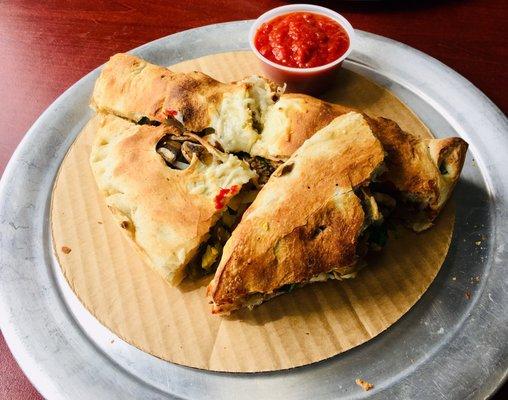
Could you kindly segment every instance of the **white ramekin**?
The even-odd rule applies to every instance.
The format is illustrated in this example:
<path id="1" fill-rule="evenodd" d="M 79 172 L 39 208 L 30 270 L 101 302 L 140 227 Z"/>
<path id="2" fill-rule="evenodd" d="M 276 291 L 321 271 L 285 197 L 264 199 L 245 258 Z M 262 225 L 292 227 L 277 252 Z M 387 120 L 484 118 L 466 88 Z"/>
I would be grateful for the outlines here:
<path id="1" fill-rule="evenodd" d="M 350 54 L 355 42 L 355 32 L 348 20 L 338 13 L 327 8 L 319 6 L 306 4 L 295 4 L 275 8 L 266 12 L 256 19 L 249 31 L 249 43 L 252 50 L 260 61 L 264 71 L 268 76 L 276 81 L 288 83 L 290 89 L 303 90 L 303 91 L 314 92 L 322 90 L 323 83 L 335 70 L 339 68 L 346 57 Z M 264 57 L 258 50 L 255 45 L 254 41 L 257 31 L 262 24 L 284 14 L 294 13 L 295 12 L 307 12 L 324 15 L 332 19 L 341 25 L 349 36 L 349 46 L 347 50 L 343 55 L 332 62 L 321 66 L 309 68 L 300 68 L 290 67 L 278 64 Z"/>

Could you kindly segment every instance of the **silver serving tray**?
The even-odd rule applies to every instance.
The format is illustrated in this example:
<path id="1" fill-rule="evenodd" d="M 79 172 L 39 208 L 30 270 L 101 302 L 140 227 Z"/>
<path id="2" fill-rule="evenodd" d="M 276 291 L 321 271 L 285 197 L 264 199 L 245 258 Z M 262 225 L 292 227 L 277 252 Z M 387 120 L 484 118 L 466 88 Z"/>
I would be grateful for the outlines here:
<path id="1" fill-rule="evenodd" d="M 49 219 L 49 203 L 55 175 L 69 147 L 90 116 L 88 102 L 98 70 L 93 71 L 70 88 L 47 109 L 25 136 L 9 163 L 0 184 L 0 318 L 2 331 L 17 361 L 41 394 L 50 399 L 149 399 L 172 398 L 207 399 L 325 399 L 329 398 L 442 399 L 485 398 L 494 392 L 506 376 L 508 360 L 507 286 L 508 234 L 508 122 L 502 112 L 472 84 L 438 61 L 401 43 L 358 30 L 358 43 L 344 67 L 365 75 L 393 92 L 414 110 L 437 136 L 461 136 L 471 144 L 461 180 L 455 191 L 456 215 L 455 233 L 449 253 L 438 276 L 419 302 L 400 320 L 381 335 L 358 347 L 323 362 L 282 372 L 251 374 L 216 373 L 184 367 L 160 360 L 127 344 L 98 323 L 81 305 L 69 288 L 52 253 Z M 157 64 L 168 65 L 208 54 L 248 48 L 247 35 L 251 20 L 207 26 L 175 34 L 137 48 L 133 53 Z M 365 393 L 353 382 L 359 377 L 375 384 L 375 389 Z"/>

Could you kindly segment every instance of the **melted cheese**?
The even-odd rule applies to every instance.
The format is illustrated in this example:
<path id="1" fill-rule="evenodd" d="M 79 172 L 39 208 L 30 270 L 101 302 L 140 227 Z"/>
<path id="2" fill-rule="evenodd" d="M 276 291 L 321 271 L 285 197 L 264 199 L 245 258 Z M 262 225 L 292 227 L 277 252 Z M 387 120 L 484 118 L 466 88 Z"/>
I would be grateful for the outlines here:
<path id="1" fill-rule="evenodd" d="M 290 128 L 290 121 L 288 114 L 294 110 L 297 112 L 301 112 L 303 105 L 303 100 L 299 99 L 286 98 L 282 97 L 273 107 L 270 107 L 266 110 L 264 124 L 260 139 L 255 143 L 252 149 L 252 155 L 257 155 L 270 158 L 271 157 L 277 157 L 278 155 L 279 140 L 282 138 L 288 137 Z"/>
<path id="2" fill-rule="evenodd" d="M 249 106 L 254 100 L 248 97 L 248 91 L 244 88 L 240 88 L 243 90 L 237 90 L 231 93 L 226 93 L 223 99 L 217 116 L 212 122 L 212 126 L 215 130 L 216 134 L 216 138 L 226 152 L 235 152 L 244 151 L 248 152 L 254 143 L 258 138 L 258 133 L 252 128 L 252 115 Z"/>
<path id="3" fill-rule="evenodd" d="M 247 163 L 230 154 L 226 157 L 224 162 L 215 162 L 208 166 L 200 162 L 193 177 L 195 178 L 188 184 L 189 194 L 204 194 L 213 198 L 221 188 L 229 188 L 235 185 L 243 185 L 256 176 L 256 173 L 250 169 Z"/>
<path id="4" fill-rule="evenodd" d="M 262 128 L 265 120 L 267 111 L 274 103 L 273 97 L 277 94 L 272 91 L 270 86 L 266 80 L 257 76 L 252 76 L 241 81 L 249 85 L 249 90 L 248 88 L 249 96 L 254 100 L 250 105 L 253 118 L 259 127 Z"/>
<path id="5" fill-rule="evenodd" d="M 267 113 L 269 109 L 274 103 L 273 98 L 275 94 L 268 83 L 263 79 L 257 76 L 253 76 L 242 81 L 245 84 L 240 86 L 232 92 L 225 93 L 219 108 L 212 118 L 212 128 L 215 130 L 214 139 L 220 143 L 226 152 L 250 152 L 254 143 L 260 139 L 260 135 L 256 129 L 262 127 Z"/>

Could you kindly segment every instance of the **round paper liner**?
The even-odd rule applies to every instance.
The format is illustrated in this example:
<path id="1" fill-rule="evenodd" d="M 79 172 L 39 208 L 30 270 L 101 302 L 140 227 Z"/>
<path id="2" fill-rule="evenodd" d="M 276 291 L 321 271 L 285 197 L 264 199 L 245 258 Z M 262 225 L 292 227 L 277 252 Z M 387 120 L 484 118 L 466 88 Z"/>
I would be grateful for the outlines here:
<path id="1" fill-rule="evenodd" d="M 229 317 L 213 316 L 204 292 L 210 277 L 197 282 L 186 282 L 179 288 L 172 288 L 145 264 L 113 219 L 98 192 L 88 161 L 94 130 L 89 128 L 83 131 L 72 146 L 63 162 L 54 187 L 51 212 L 54 247 L 65 277 L 80 301 L 100 322 L 125 341 L 159 358 L 183 365 L 216 371 L 247 372 L 280 370 L 310 364 L 336 355 L 363 343 L 387 329 L 411 308 L 427 289 L 439 270 L 448 251 L 454 224 L 453 206 L 447 206 L 433 228 L 419 235 L 402 228 L 392 232 L 386 249 L 367 260 L 368 264 L 355 279 L 317 283 L 276 298 L 252 310 L 240 311 Z M 372 115 L 382 116 L 395 120 L 403 129 L 421 136 L 430 136 L 429 131 L 415 115 L 391 93 L 358 74 L 343 69 L 331 83 L 325 99 L 358 108 Z M 256 58 L 249 52 L 234 52 L 207 56 L 170 67 L 176 71 L 199 70 L 225 82 L 261 73 Z"/>

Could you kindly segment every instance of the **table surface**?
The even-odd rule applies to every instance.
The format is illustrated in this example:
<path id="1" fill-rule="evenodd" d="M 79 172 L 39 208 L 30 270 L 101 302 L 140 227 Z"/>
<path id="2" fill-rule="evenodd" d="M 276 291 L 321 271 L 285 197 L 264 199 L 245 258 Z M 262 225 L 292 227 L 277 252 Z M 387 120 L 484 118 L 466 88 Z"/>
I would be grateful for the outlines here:
<path id="1" fill-rule="evenodd" d="M 0 1 L 0 106 L 4 113 L 0 121 L 0 175 L 4 169 L 16 146 L 39 115 L 67 88 L 84 75 L 106 61 L 114 53 L 126 51 L 147 42 L 176 32 L 209 24 L 255 18 L 268 9 L 292 2 L 263 0 L 186 0 L 182 2 L 167 0 L 153 0 L 148 3 L 138 0 L 48 0 L 43 2 L 36 0 L 19 0 L 15 1 Z M 393 0 L 389 1 L 319 1 L 313 2 L 336 10 L 348 18 L 354 27 L 397 40 L 431 55 L 454 69 L 473 83 L 506 113 L 508 106 L 508 23 L 508 2 L 504 0 Z M 0 334 L 0 399 L 42 399 L 17 365 Z M 506 393 L 505 389 L 495 397 L 500 399 Z"/>

